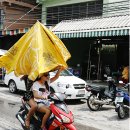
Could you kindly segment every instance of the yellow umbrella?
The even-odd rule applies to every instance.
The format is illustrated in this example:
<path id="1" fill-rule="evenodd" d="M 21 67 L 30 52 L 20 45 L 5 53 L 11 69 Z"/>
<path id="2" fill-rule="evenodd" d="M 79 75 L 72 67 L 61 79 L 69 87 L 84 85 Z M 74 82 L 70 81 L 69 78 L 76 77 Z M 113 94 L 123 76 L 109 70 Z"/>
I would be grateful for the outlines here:
<path id="1" fill-rule="evenodd" d="M 30 30 L 19 39 L 1 58 L 0 56 L 0 68 L 3 67 L 6 69 L 7 73 L 9 73 L 13 70 L 16 76 L 23 75 L 28 75 L 29 77 L 29 79 L 34 80 L 39 76 L 44 73 L 53 69 L 59 65 L 61 65 L 67 68 L 67 64 L 66 62 L 71 56 L 67 49 L 59 38 L 54 34 L 51 31 L 38 21 L 37 21 Z"/>

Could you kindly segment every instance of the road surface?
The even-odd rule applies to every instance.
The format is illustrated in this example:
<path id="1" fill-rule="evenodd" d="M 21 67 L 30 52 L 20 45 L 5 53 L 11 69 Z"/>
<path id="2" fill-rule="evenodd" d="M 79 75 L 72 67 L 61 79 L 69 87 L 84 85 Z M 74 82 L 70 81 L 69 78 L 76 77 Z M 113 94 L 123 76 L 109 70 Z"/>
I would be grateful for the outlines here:
<path id="1" fill-rule="evenodd" d="M 117 113 L 115 112 L 114 107 L 115 106 L 103 106 L 103 108 L 99 111 L 94 112 L 89 110 L 88 106 L 87 108 L 86 100 L 83 100 L 79 102 L 74 101 L 70 101 L 66 102 L 68 105 L 69 109 L 73 112 L 75 121 L 74 124 L 76 125 L 77 129 L 78 130 L 130 130 L 129 126 L 130 120 L 130 118 L 127 118 L 123 120 L 118 119 Z M 15 115 L 19 108 L 21 104 L 20 98 L 21 96 L 21 94 L 10 94 L 8 88 L 4 87 L 0 87 L 0 130 L 22 130 L 22 129 L 19 122 L 18 121 L 15 117 Z"/>

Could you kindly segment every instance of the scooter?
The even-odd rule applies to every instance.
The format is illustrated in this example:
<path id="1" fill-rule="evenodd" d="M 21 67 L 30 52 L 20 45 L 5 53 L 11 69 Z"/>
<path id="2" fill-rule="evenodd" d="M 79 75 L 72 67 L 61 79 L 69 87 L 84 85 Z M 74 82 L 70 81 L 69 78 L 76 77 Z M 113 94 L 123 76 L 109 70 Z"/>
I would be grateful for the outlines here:
<path id="1" fill-rule="evenodd" d="M 52 113 L 46 124 L 46 129 L 49 130 L 76 130 L 76 128 L 73 124 L 74 119 L 73 116 L 72 112 L 69 110 L 68 110 L 67 106 L 64 101 L 67 98 L 65 94 L 63 93 L 52 93 L 54 94 L 50 94 L 49 98 L 51 102 L 50 104 L 50 108 Z M 41 127 L 42 120 L 43 115 L 44 117 L 44 113 L 36 112 L 35 113 L 32 117 L 30 121 L 30 127 L 31 128 L 27 129 L 25 125 L 25 121 L 28 111 L 30 108 L 29 104 L 25 101 L 24 101 L 22 97 L 22 105 L 20 109 L 16 115 L 16 117 L 19 121 L 20 122 L 23 129 L 25 130 L 41 130 L 40 125 Z"/>
<path id="2" fill-rule="evenodd" d="M 91 93 L 87 100 L 87 104 L 90 109 L 90 110 L 95 111 L 99 110 L 103 105 L 114 105 L 115 97 L 116 97 L 116 93 L 118 90 L 116 85 L 115 84 L 114 78 L 113 80 L 111 77 L 107 77 L 108 87 L 108 89 L 104 87 L 90 86 L 91 85 L 87 86 L 86 85 L 86 89 L 88 92 L 92 92 Z"/>
<path id="3" fill-rule="evenodd" d="M 119 92 L 116 94 L 116 97 L 115 102 L 116 106 L 115 111 L 118 113 L 118 117 L 121 119 L 123 119 L 128 116 L 129 118 L 129 112 L 130 108 L 129 103 L 130 105 L 130 97 L 127 92 L 124 92 L 123 90 Z M 128 84 L 125 84 L 124 88 L 127 88 L 129 93 L 129 87 L 130 83 L 126 83 Z M 119 83 L 122 83 L 120 80 Z"/>

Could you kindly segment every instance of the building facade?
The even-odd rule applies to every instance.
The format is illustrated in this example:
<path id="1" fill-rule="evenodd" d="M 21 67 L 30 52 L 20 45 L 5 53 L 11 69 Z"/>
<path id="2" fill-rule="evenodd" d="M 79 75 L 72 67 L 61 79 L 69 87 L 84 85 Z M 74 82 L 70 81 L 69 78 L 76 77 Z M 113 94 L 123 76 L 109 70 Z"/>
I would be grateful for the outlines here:
<path id="1" fill-rule="evenodd" d="M 41 19 L 41 8 L 36 2 L 36 0 L 1 0 L 0 3 L 0 48 L 3 49 L 8 50 L 24 33 L 28 31 L 31 26 L 38 20 L 40 21 Z"/>
<path id="2" fill-rule="evenodd" d="M 0 0 L 0 49 L 5 50 L 7 50 L 15 44 L 24 33 L 28 31 L 31 26 L 38 20 L 40 21 L 41 19 L 41 8 L 36 2 L 36 0 Z M 0 68 L 0 82 L 3 81 L 5 73 L 5 70 L 2 68 Z"/>
<path id="3" fill-rule="evenodd" d="M 58 23 L 63 20 L 75 19 L 82 18 L 100 16 L 108 16 L 119 15 L 128 14 L 129 12 L 129 4 L 130 6 L 129 0 L 75 0 L 68 0 L 70 1 L 62 0 L 42 0 L 37 0 L 38 3 L 42 4 L 42 23 L 44 23 L 46 25 L 54 25 Z"/>
<path id="4" fill-rule="evenodd" d="M 46 25 L 54 29 L 51 30 L 64 42 L 65 46 L 66 45 L 72 56 L 72 57 L 68 62 L 69 66 L 73 68 L 81 68 L 81 77 L 86 79 L 103 79 L 103 76 L 106 72 L 106 68 L 109 68 L 110 72 L 109 75 L 117 74 L 116 75 L 117 78 L 120 75 L 117 73 L 121 67 L 129 64 L 129 26 L 130 28 L 129 19 L 130 19 L 129 14 L 130 13 L 129 8 L 130 5 L 129 0 L 71 0 L 67 1 L 65 0 L 37 0 L 38 3 L 42 4 L 42 22 Z"/>

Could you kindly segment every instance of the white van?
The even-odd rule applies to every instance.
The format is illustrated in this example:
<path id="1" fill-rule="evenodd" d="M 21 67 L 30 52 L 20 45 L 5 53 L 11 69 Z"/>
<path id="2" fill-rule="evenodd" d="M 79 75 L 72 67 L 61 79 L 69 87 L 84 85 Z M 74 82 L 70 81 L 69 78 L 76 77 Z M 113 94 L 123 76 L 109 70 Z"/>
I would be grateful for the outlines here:
<path id="1" fill-rule="evenodd" d="M 60 92 L 64 93 L 68 95 L 67 99 L 81 99 L 85 98 L 87 90 L 86 92 L 85 88 L 86 86 L 86 82 L 83 80 L 75 76 L 69 71 L 67 70 L 63 70 L 65 71 L 62 71 L 58 79 L 54 82 L 50 84 L 50 90 L 53 92 Z M 24 90 L 25 92 L 25 86 L 24 81 L 22 81 L 21 82 L 20 77 L 16 77 L 12 71 L 10 74 L 6 74 L 5 77 L 4 81 L 7 86 L 8 84 L 9 89 L 11 93 L 15 93 L 18 90 Z M 50 72 L 50 77 L 53 77 L 54 76 L 56 72 Z"/>

